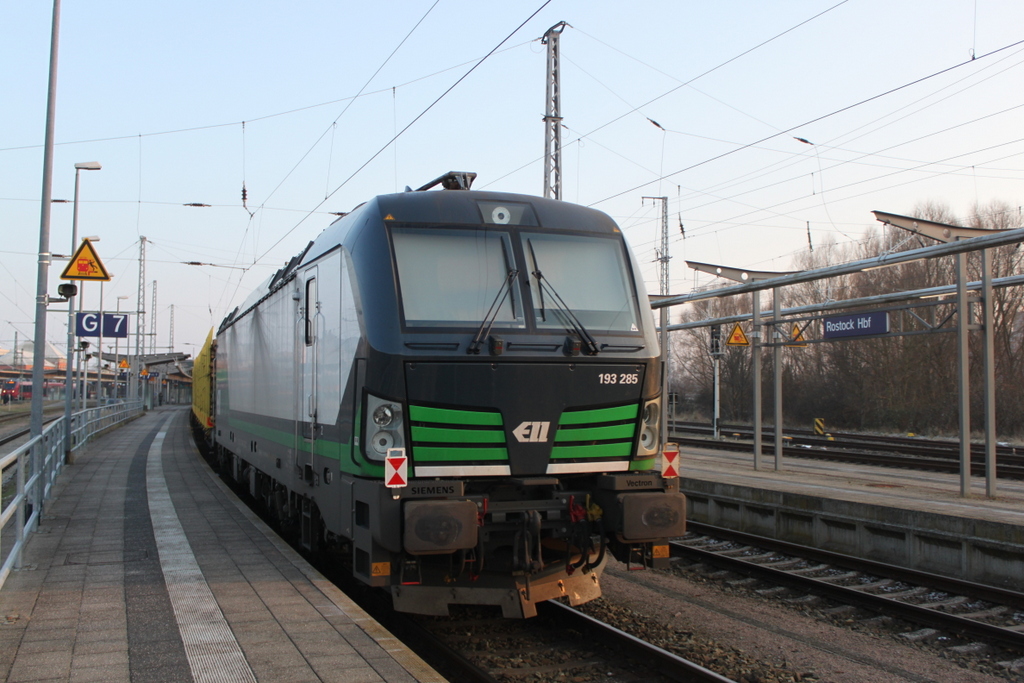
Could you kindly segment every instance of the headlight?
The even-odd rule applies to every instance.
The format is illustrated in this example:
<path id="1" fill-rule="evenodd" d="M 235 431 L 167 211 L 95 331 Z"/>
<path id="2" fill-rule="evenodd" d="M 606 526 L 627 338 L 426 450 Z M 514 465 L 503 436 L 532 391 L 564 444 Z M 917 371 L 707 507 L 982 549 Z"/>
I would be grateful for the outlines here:
<path id="1" fill-rule="evenodd" d="M 660 398 L 645 403 L 641 414 L 642 418 L 636 456 L 644 458 L 656 455 L 660 444 L 660 427 L 661 409 Z"/>
<path id="2" fill-rule="evenodd" d="M 657 449 L 658 435 L 656 429 L 646 425 L 641 432 L 640 445 L 644 451 L 651 451 Z"/>
<path id="3" fill-rule="evenodd" d="M 379 426 L 385 427 L 391 424 L 394 418 L 395 411 L 393 406 L 389 404 L 382 404 L 374 410 L 372 418 L 374 423 Z"/>
<path id="4" fill-rule="evenodd" d="M 363 434 L 366 440 L 362 448 L 367 458 L 379 462 L 383 461 L 389 449 L 394 448 L 404 448 L 404 411 L 401 403 L 391 400 L 386 400 L 368 393 L 365 406 Z"/>
<path id="5" fill-rule="evenodd" d="M 392 448 L 394 443 L 394 437 L 390 432 L 384 431 L 375 433 L 371 440 L 372 448 L 378 453 L 382 455 L 386 455 L 388 449 Z"/>

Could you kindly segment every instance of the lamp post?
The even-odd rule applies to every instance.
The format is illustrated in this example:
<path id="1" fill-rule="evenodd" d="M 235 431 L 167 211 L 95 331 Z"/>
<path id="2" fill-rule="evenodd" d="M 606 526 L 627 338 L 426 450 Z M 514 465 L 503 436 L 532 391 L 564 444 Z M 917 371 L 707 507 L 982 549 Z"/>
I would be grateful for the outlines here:
<path id="1" fill-rule="evenodd" d="M 66 460 L 69 464 L 73 461 L 71 437 L 71 418 L 73 377 L 72 373 L 74 348 L 75 327 L 74 308 L 74 294 L 68 296 L 68 327 L 66 369 L 65 416 L 65 454 Z M 81 170 L 101 170 L 100 162 L 92 162 L 81 162 L 75 164 L 75 185 L 74 190 L 71 252 L 73 256 L 78 246 L 77 226 L 78 215 L 79 179 Z"/>
<path id="2" fill-rule="evenodd" d="M 760 289 L 752 292 L 752 331 L 751 336 L 753 392 L 752 410 L 754 470 L 761 470 L 762 448 L 762 433 L 761 352 L 764 344 L 761 340 L 760 303 Z M 754 271 L 713 264 L 686 261 L 687 265 L 692 269 L 742 283 L 755 282 L 791 274 L 790 272 Z M 775 470 L 782 470 L 781 356 L 777 353 L 780 347 L 774 331 L 779 323 L 779 314 L 777 308 L 772 321 L 773 337 L 772 342 L 776 351 L 775 362 Z M 779 290 L 775 288 L 777 298 Z"/>
<path id="3" fill-rule="evenodd" d="M 120 337 L 115 335 L 115 368 L 114 375 L 115 379 L 114 384 L 115 389 L 114 394 L 115 399 L 121 398 L 120 397 L 119 385 L 118 380 L 120 373 L 119 342 Z M 129 295 L 117 296 L 116 312 L 119 317 L 120 312 L 120 302 L 129 298 Z"/>
<path id="4" fill-rule="evenodd" d="M 97 371 L 96 394 L 96 403 L 97 407 L 102 406 L 102 354 L 103 332 L 103 286 L 104 282 L 100 281 L 99 318 L 99 335 L 97 341 Z"/>
<path id="5" fill-rule="evenodd" d="M 52 19 L 47 104 L 44 144 L 43 174 L 36 290 L 36 304 L 34 326 L 33 368 L 32 375 L 33 387 L 30 418 L 30 433 L 32 437 L 41 436 L 43 426 L 43 394 L 44 376 L 48 273 L 51 256 L 49 251 L 50 241 L 50 208 L 56 101 L 56 90 L 60 16 L 60 0 L 54 0 Z M 22 528 L 25 522 L 22 506 L 18 506 L 17 520 L 18 528 Z M 16 567 L 21 568 L 21 553 L 17 555 Z"/>
<path id="6" fill-rule="evenodd" d="M 87 381 L 88 369 L 87 365 L 88 357 L 83 350 L 89 346 L 89 342 L 82 342 L 79 346 L 81 350 L 77 362 L 77 369 L 79 393 L 79 408 L 84 411 L 87 407 Z M 82 281 L 78 308 L 79 316 L 84 312 L 84 281 Z M 98 241 L 100 238 L 96 236 L 84 237 L 83 241 L 87 240 L 91 242 Z"/>

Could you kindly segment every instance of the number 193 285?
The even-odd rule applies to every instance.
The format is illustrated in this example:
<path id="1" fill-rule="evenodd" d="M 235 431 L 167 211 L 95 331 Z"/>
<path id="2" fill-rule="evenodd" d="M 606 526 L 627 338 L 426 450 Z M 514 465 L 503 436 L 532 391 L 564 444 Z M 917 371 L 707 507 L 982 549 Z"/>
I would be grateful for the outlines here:
<path id="1" fill-rule="evenodd" d="M 609 384 L 607 385 L 620 384 L 627 385 L 639 383 L 639 377 L 638 373 L 601 373 L 599 376 L 599 384 Z"/>

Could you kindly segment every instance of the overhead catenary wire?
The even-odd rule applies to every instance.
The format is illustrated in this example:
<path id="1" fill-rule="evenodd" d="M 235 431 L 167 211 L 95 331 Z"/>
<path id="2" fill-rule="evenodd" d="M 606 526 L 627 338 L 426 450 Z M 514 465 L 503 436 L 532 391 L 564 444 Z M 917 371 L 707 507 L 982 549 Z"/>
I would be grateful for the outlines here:
<path id="1" fill-rule="evenodd" d="M 920 170 L 935 163 L 944 163 L 954 159 L 997 149 L 1008 145 L 1024 143 L 1024 138 L 1018 138 L 1003 143 L 950 156 L 934 162 L 924 162 L 920 166 L 907 169 L 901 169 L 869 178 L 851 182 L 831 188 L 830 192 L 834 192 L 866 183 L 872 182 L 904 173 Z M 771 210 L 804 198 L 797 198 L 783 201 L 767 207 L 763 207 L 757 210 Z M 920 179 L 915 179 L 894 185 L 890 185 L 889 189 L 919 181 Z M 1024 152 L 1017 152 L 996 159 L 1000 160 L 1024 154 Z M 702 226 L 698 230 L 706 229 L 711 226 L 719 224 L 719 221 L 714 221 Z M 728 221 L 736 221 L 751 213 L 731 217 Z M 937 171 L 932 175 L 947 175 L 952 171 Z M 842 197 L 843 201 L 860 195 L 861 194 Z M 959 170 L 964 170 L 970 167 L 970 164 L 959 167 Z"/>
<path id="2" fill-rule="evenodd" d="M 307 150 L 264 199 L 256 211 L 262 216 L 266 204 L 324 138 L 329 131 L 335 131 L 337 123 L 348 110 L 352 103 L 357 99 L 421 24 L 436 6 L 440 0 L 436 0 L 366 81 L 355 96 L 347 100 L 347 104 L 328 127 Z M 249 214 L 249 220 L 240 242 L 234 263 L 238 263 L 238 257 L 241 253 L 250 230 L 257 231 L 258 224 L 254 224 L 255 212 L 249 210 L 246 205 L 246 210 Z M 230 300 L 234 300 L 242 283 L 246 270 L 238 278 Z M 254 235 L 252 264 L 257 262 L 258 242 L 258 236 Z M 230 279 L 225 285 L 218 299 L 218 309 L 230 284 Z M 243 205 L 245 205 L 246 191 L 243 179 Z M 306 213 L 300 223 L 308 218 L 310 214 Z M 244 121 L 242 126 L 244 142 Z M 326 195 L 324 201 L 330 196 Z M 328 179 L 330 171 L 328 167 Z"/>
<path id="3" fill-rule="evenodd" d="M 798 130 L 868 103 L 882 98 L 931 79 L 950 72 L 979 60 L 993 56 L 1007 50 L 1024 44 L 1024 39 L 1007 45 L 980 56 L 961 62 L 935 72 L 861 100 L 828 113 L 813 118 L 788 128 L 735 148 L 694 163 L 664 176 L 666 178 L 680 174 L 732 155 L 738 152 L 783 135 L 791 134 Z M 664 178 L 657 178 L 598 200 L 588 205 L 592 207 L 618 197 L 639 191 L 655 182 L 658 182 Z"/>
<path id="4" fill-rule="evenodd" d="M 926 162 L 922 160 L 887 156 L 882 153 L 966 126 L 1024 107 L 1024 103 L 988 114 L 935 131 L 927 133 L 916 138 L 891 145 L 876 152 L 866 152 L 859 150 L 849 150 L 817 144 L 815 149 L 822 148 L 843 151 L 857 155 L 854 159 L 836 160 L 834 164 L 819 169 L 820 173 L 834 169 L 841 165 L 855 163 L 887 169 L 907 170 L 902 166 L 887 166 L 882 164 L 862 162 L 862 160 L 873 157 L 880 157 L 915 164 L 915 170 L 921 170 L 922 165 L 941 166 L 943 161 Z M 687 190 L 689 195 L 677 197 L 675 201 L 679 206 L 683 200 L 689 199 L 696 195 L 710 197 L 714 201 L 686 208 L 688 212 L 724 201 L 729 201 L 743 205 L 753 209 L 762 208 L 739 201 L 739 197 L 753 192 L 760 191 L 791 182 L 792 176 L 731 195 L 722 195 L 714 193 L 714 189 L 727 189 L 740 181 L 733 179 L 725 183 L 705 189 L 698 189 L 677 185 Z M 591 140 L 594 144 L 645 171 L 654 175 L 654 171 L 636 161 L 601 143 Z M 936 175 L 960 172 L 963 166 L 957 165 L 954 169 L 930 171 Z M 723 143 L 740 145 L 740 143 L 701 136 L 691 136 Z M 764 209 L 780 217 L 798 220 L 796 216 Z M 728 225 L 734 222 L 730 219 L 723 219 L 714 223 Z M 782 152 L 771 147 L 758 145 L 758 149 Z M 667 129 L 671 133 L 690 135 L 684 132 Z M 793 156 L 794 153 L 786 151 L 787 158 Z M 789 226 L 777 225 L 773 227 L 784 228 Z M 627 230 L 632 226 L 623 225 Z M 798 219 L 805 222 L 805 217 Z M 748 179 L 759 177 L 755 175 Z"/>
<path id="5" fill-rule="evenodd" d="M 971 151 L 936 161 L 928 162 L 922 162 L 916 167 L 908 169 L 902 168 L 893 172 L 847 184 L 841 187 L 833 188 L 835 190 L 872 181 L 906 172 L 910 172 L 916 170 L 923 170 L 926 166 L 940 165 L 952 159 L 986 151 L 1010 144 L 1014 144 L 1022 140 L 1014 140 L 1008 142 L 986 148 Z M 712 225 L 718 225 L 725 224 L 727 225 L 719 230 L 710 231 L 711 234 L 716 234 L 722 230 L 732 229 L 738 227 L 750 227 L 750 222 L 740 223 L 738 219 L 751 214 L 749 213 L 724 221 L 716 221 L 696 229 L 703 234 L 708 234 L 707 228 Z M 964 171 L 972 166 L 971 164 L 958 166 L 954 169 L 930 172 L 934 175 L 944 175 L 960 171 Z M 774 213 L 773 209 L 799 200 L 801 198 L 798 198 L 779 203 L 770 207 L 761 207 L 754 210 L 756 211 L 768 211 Z M 923 179 L 913 179 L 897 185 L 897 187 L 919 181 Z M 1015 153 L 993 160 L 996 161 L 1020 155 Z M 842 202 L 857 196 L 861 196 L 867 192 L 842 198 Z M 922 138 L 943 132 L 945 131 L 937 131 L 939 132 L 922 136 Z M 900 143 L 887 149 L 897 147 L 907 143 Z M 980 118 L 986 118 L 992 114 Z M 1014 109 L 1017 107 L 1012 107 L 1009 109 Z M 678 238 L 674 241 L 679 241 Z M 849 238 L 851 236 L 845 235 Z M 851 238 L 852 241 L 856 241 Z"/>
<path id="6" fill-rule="evenodd" d="M 628 111 L 606 122 L 584 134 L 580 135 L 580 138 L 590 138 L 593 134 L 675 92 L 745 56 L 750 54 L 845 4 L 849 0 L 840 0 L 842 1 L 808 18 L 716 65 L 649 100 L 641 105 L 633 107 Z M 488 187 L 543 160 L 543 157 L 538 157 L 497 178 L 482 187 Z"/>
<path id="7" fill-rule="evenodd" d="M 491 56 L 506 42 L 517 33 L 534 17 L 549 4 L 552 0 L 545 0 L 534 12 L 474 65 L 404 127 L 354 171 L 326 197 L 321 201 L 259 257 L 257 261 L 261 260 L 286 238 L 299 227 L 324 203 L 351 180 L 416 123 Z"/>
<path id="8" fill-rule="evenodd" d="M 947 95 L 939 100 L 931 102 L 917 109 L 918 112 L 929 107 L 933 106 L 942 101 L 969 88 L 974 87 L 994 77 L 1015 66 L 1015 64 L 1007 67 L 999 72 L 992 74 L 977 82 L 970 84 L 954 93 Z M 629 105 L 629 102 L 612 88 L 581 66 L 572 61 L 567 57 L 562 58 L 572 64 L 582 72 L 587 75 L 619 99 Z M 828 209 L 828 205 L 824 195 L 824 186 L 822 186 L 822 193 L 813 192 L 820 196 L 822 207 L 825 211 L 828 217 L 829 222 L 833 227 L 833 229 L 842 234 L 847 238 L 852 239 L 848 234 L 844 233 L 832 217 Z M 729 197 L 718 196 L 706 190 L 696 190 L 689 188 L 690 194 L 698 194 L 710 196 L 720 201 L 736 201 L 736 195 Z M 818 166 L 819 181 L 823 182 L 824 174 L 824 169 L 822 168 L 820 147 L 822 145 L 815 145 L 815 155 Z M 636 165 L 653 174 L 651 170 L 646 168 L 632 159 L 612 149 L 598 143 L 603 148 L 625 160 Z M 851 160 L 839 160 L 834 164 L 828 168 L 835 168 L 846 163 L 854 163 L 860 159 L 872 156 L 872 153 L 868 153 L 854 152 L 860 155 L 857 159 Z M 668 129 L 664 126 L 647 116 L 647 120 L 664 132 L 671 132 L 679 134 L 688 135 L 687 133 Z M 755 171 L 754 174 L 747 174 L 748 180 L 759 176 L 756 174 L 766 175 L 769 169 L 773 166 L 777 166 L 782 162 L 777 162 L 764 168 L 759 171 Z M 930 93 L 914 102 L 894 110 L 901 111 L 934 96 L 937 93 Z M 951 88 L 960 83 L 973 77 L 976 74 L 970 74 L 948 85 L 944 86 L 938 92 Z M 983 71 L 987 69 L 995 68 L 997 65 L 1006 60 L 1012 58 L 1013 55 L 1007 55 L 988 66 L 982 68 Z M 897 119 L 893 120 L 876 127 L 874 130 L 890 125 L 908 116 L 912 115 L 913 112 Z M 727 187 L 731 185 L 739 184 L 742 180 L 733 178 L 726 185 L 718 187 Z M 890 112 L 883 116 L 873 122 L 877 122 L 891 117 L 894 112 Z M 641 60 L 635 60 L 661 73 L 665 72 L 647 64 Z M 634 58 L 622 51 L 612 47 L 617 52 L 633 59 Z M 787 216 L 784 214 L 777 214 L 783 217 L 788 217 L 796 220 L 797 216 Z M 736 108 L 726 103 L 721 103 L 737 111 L 741 111 Z M 705 136 L 701 136 L 693 135 L 693 137 L 705 139 L 712 139 Z M 782 180 L 772 184 L 777 185 L 781 183 L 788 182 L 788 180 Z M 906 143 L 902 143 L 886 148 L 892 149 Z M 739 144 L 739 143 L 716 140 L 718 142 L 727 142 L 727 144 Z M 913 163 L 919 164 L 924 163 L 914 159 Z M 710 202 L 701 206 L 709 206 L 715 202 Z M 792 152 L 788 152 L 786 156 L 794 156 Z M 770 149 L 758 145 L 757 148 L 764 149 Z M 802 141 L 806 139 L 797 137 L 796 139 Z M 866 124 L 859 128 L 863 128 L 871 124 Z M 777 130 L 778 128 L 765 123 Z M 977 172 L 972 167 L 972 172 Z M 957 127 L 955 126 L 948 128 L 951 129 Z M 748 191 L 740 194 L 750 193 Z M 712 98 L 720 102 L 717 98 Z M 681 203 L 681 199 L 676 201 Z M 747 205 L 754 209 L 752 205 Z M 659 172 L 658 176 L 663 175 Z M 796 162 L 792 161 L 790 165 Z M 812 180 L 814 174 L 812 172 Z M 830 149 L 837 149 L 833 147 Z"/>
<path id="9" fill-rule="evenodd" d="M 333 128 L 341 118 L 349 109 L 354 101 L 362 94 L 373 80 L 395 55 L 438 4 L 440 0 L 435 1 L 373 73 L 366 81 L 355 96 L 348 100 L 345 106 L 332 123 L 317 139 L 268 195 L 267 201 L 273 196 L 323 139 Z M 324 200 L 330 197 L 329 193 Z"/>
<path id="10" fill-rule="evenodd" d="M 744 215 L 725 221 L 717 221 L 696 229 L 700 237 L 715 235 L 728 230 L 751 226 L 750 221 L 739 221 Z M 982 152 L 993 150 L 1013 144 L 1024 143 L 1024 137 L 995 145 L 984 149 L 974 150 L 942 159 L 933 163 L 942 164 L 952 159 Z M 832 189 L 834 191 L 863 184 L 917 169 L 901 169 L 891 173 L 852 182 Z M 889 185 L 889 189 L 920 182 L 924 178 L 915 178 L 893 185 Z M 844 201 L 869 194 L 870 190 L 859 193 L 842 197 L 839 201 Z M 1015 152 L 992 160 L 1000 161 L 1005 159 L 1024 155 L 1024 152 Z M 770 210 L 801 199 L 800 198 L 784 201 L 770 207 L 758 210 Z M 773 226 L 778 229 L 805 230 L 804 226 L 779 226 Z M 935 172 L 935 176 L 953 173 L 953 170 Z M 971 167 L 969 165 L 958 166 L 956 170 L 963 171 Z M 707 230 L 712 225 L 721 225 L 716 230 Z M 851 238 L 852 243 L 864 241 Z M 653 243 L 653 241 L 642 244 L 642 247 Z M 680 237 L 676 238 L 673 243 L 681 241 Z"/>
<path id="11" fill-rule="evenodd" d="M 675 87 L 615 118 L 590 131 L 587 136 L 591 135 L 636 112 L 692 83 L 697 81 L 754 52 L 788 34 L 846 4 L 850 0 L 842 0 L 836 4 L 808 18 L 761 42 L 725 61 L 695 76 Z"/>
<path id="12" fill-rule="evenodd" d="M 647 62 L 627 53 L 620 49 L 596 37 L 591 35 L 576 27 L 576 31 L 602 45 L 660 74 L 685 85 L 692 90 L 761 124 L 777 130 L 777 126 L 768 123 L 757 117 L 703 91 L 692 85 L 692 82 L 686 82 L 667 72 Z"/>
<path id="13" fill-rule="evenodd" d="M 1019 50 L 1006 55 L 990 64 L 980 67 L 978 72 L 970 73 L 943 86 L 937 90 L 889 111 L 878 118 L 860 125 L 833 139 L 826 141 L 827 145 L 842 139 L 847 144 L 905 119 L 937 105 L 972 88 L 976 87 L 1012 69 L 1020 66 L 1021 61 L 1010 64 L 1001 70 L 997 71 L 931 102 L 926 103 L 902 116 L 894 118 L 898 113 L 916 106 L 946 90 L 952 89 L 964 82 L 989 69 L 994 69 L 1005 61 L 1020 55 L 1024 50 Z M 847 137 L 876 123 L 880 125 L 852 137 Z"/>
<path id="14" fill-rule="evenodd" d="M 246 170 L 246 150 L 245 121 L 242 121 L 241 126 L 242 148 L 242 177 L 241 200 L 243 209 L 252 217 L 253 212 L 249 210 L 247 203 Z"/>
<path id="15" fill-rule="evenodd" d="M 776 267 L 775 264 L 784 258 L 790 259 L 798 254 L 802 250 L 795 250 L 785 254 L 779 255 L 751 263 L 750 267 L 763 266 L 769 264 L 773 264 L 772 268 Z M 724 226 L 718 229 L 703 234 L 701 237 L 708 237 L 713 236 L 717 239 L 722 232 L 736 228 L 747 227 L 751 225 L 748 221 L 731 225 Z M 853 240 L 849 244 L 866 244 L 870 242 L 871 238 L 869 235 L 862 238 Z M 775 226 L 780 229 L 803 230 L 803 227 L 791 226 Z M 919 181 L 915 179 L 892 187 L 897 187 Z M 856 196 L 862 196 L 870 192 L 866 192 Z M 672 242 L 674 243 L 681 241 L 677 239 Z M 1023 153 L 1013 155 L 1018 156 Z"/>
<path id="16" fill-rule="evenodd" d="M 473 66 L 435 100 L 400 131 L 393 136 L 391 140 L 387 143 L 375 153 L 358 168 L 343 182 L 320 201 L 316 205 L 313 209 L 306 211 L 304 216 L 291 228 L 282 235 L 271 246 L 258 256 L 254 255 L 252 262 L 253 266 L 266 257 L 268 254 L 297 229 L 311 216 L 332 196 L 368 165 L 407 130 L 439 102 L 461 82 L 487 59 L 494 54 L 531 19 L 552 1 L 547 0 L 494 48 L 473 64 Z M 230 300 L 234 300 L 237 294 L 246 273 L 244 271 L 238 279 Z M 218 309 L 226 293 L 228 284 L 226 283 L 225 287 L 222 291 L 221 295 L 218 299 Z M 284 180 L 282 180 L 271 194 L 272 195 L 280 187 Z M 287 174 L 290 175 L 294 168 Z M 309 152 L 302 157 L 304 158 Z"/>
<path id="17" fill-rule="evenodd" d="M 856 158 L 839 162 L 827 168 L 832 169 L 839 165 L 846 163 L 853 163 L 865 158 L 880 156 L 882 152 L 898 148 L 899 147 L 917 142 L 929 137 L 953 130 L 960 127 L 981 121 L 987 118 L 1012 111 L 1024 105 L 1017 105 L 997 112 L 973 119 L 969 121 L 954 125 L 935 132 L 920 136 L 911 140 L 897 143 L 873 152 L 862 152 L 856 151 L 851 153 L 860 155 Z M 730 178 L 728 181 L 713 186 L 706 189 L 720 191 L 730 187 L 737 186 L 749 181 L 768 174 L 772 168 L 779 169 L 784 168 L 788 165 L 792 165 L 800 161 L 791 157 L 788 162 L 776 162 L 737 177 Z M 843 135 L 835 137 L 828 141 L 823 143 L 820 142 L 816 143 L 816 148 L 832 149 L 841 149 L 831 144 L 831 143 L 867 126 L 871 124 L 869 123 L 858 127 Z M 936 93 L 929 93 L 927 96 L 920 98 L 909 104 L 898 108 L 877 119 L 870 123 L 875 123 L 893 115 L 896 112 L 900 111 L 920 102 L 925 99 L 934 95 Z M 790 178 L 787 178 L 759 188 L 757 189 L 763 189 L 784 183 L 789 182 Z M 870 132 L 874 132 L 882 128 L 906 117 L 903 117 L 877 127 Z M 733 199 L 737 196 L 741 196 L 755 190 L 749 190 L 741 193 L 724 199 Z M 904 160 L 913 163 L 924 163 L 919 160 Z M 858 139 L 867 133 L 850 139 L 849 142 Z M 753 145 L 752 148 L 766 149 L 759 145 Z M 916 111 L 921 111 L 928 106 L 934 106 L 935 102 L 924 107 Z M 968 76 L 955 82 L 958 83 L 971 76 Z M 945 89 L 950 87 L 954 84 L 950 84 L 941 89 Z M 710 204 L 704 204 L 697 208 L 707 206 Z M 973 87 L 979 84 L 973 84 L 967 87 Z M 987 80 L 997 74 L 982 80 Z M 1006 68 L 1012 68 L 1016 64 Z M 998 60 L 997 64 L 1003 60 Z M 797 138 L 799 141 L 803 138 Z M 709 196 L 716 196 L 712 194 Z"/>
<path id="18" fill-rule="evenodd" d="M 734 195 L 731 197 L 720 197 L 713 194 L 707 190 L 692 190 L 691 188 L 691 192 L 699 194 L 705 194 L 709 196 L 715 197 L 716 200 L 727 200 L 736 201 L 736 197 L 740 195 Z M 823 170 L 820 166 L 820 153 L 816 146 L 815 152 L 818 158 L 819 168 L 819 174 L 823 174 Z M 724 186 L 718 186 L 721 187 L 728 187 L 729 185 L 733 185 L 737 184 L 741 181 L 737 179 L 732 179 Z M 957 127 L 961 125 L 967 125 L 971 122 L 965 122 L 965 123 L 954 126 L 948 128 L 943 131 L 939 131 L 935 133 L 929 134 L 930 135 L 938 134 L 946 130 L 950 130 Z M 840 161 L 833 165 L 828 168 L 834 168 L 845 163 L 851 163 L 848 159 L 847 161 Z M 864 153 L 857 159 L 851 161 L 855 161 L 874 155 L 871 153 Z M 893 149 L 902 145 L 906 144 L 910 144 L 910 142 L 906 142 L 904 143 L 898 143 L 897 145 L 893 145 L 885 149 Z M 1001 59 L 997 60 L 995 64 L 998 64 L 1006 59 L 1010 59 L 1010 55 Z M 781 183 L 788 182 L 788 180 L 781 180 L 771 184 L 773 185 L 777 185 Z M 987 77 L 981 82 L 984 82 L 984 80 L 988 80 L 998 74 L 994 74 Z M 962 79 L 960 79 L 956 82 L 958 83 L 971 77 L 967 76 Z M 981 117 L 975 120 L 979 120 L 982 118 L 986 118 L 995 114 L 990 114 L 985 117 Z M 942 89 L 951 88 L 953 84 L 946 86 Z M 966 87 L 973 87 L 979 84 L 975 83 Z M 830 216 L 829 221 L 834 225 L 835 223 Z M 1008 111 L 1016 108 L 1015 106 L 1003 111 Z M 760 146 L 755 144 L 750 146 L 761 148 Z M 715 202 L 705 204 L 700 206 L 707 206 Z M 761 172 L 762 174 L 766 173 L 765 169 L 762 169 Z M 746 191 L 740 194 L 746 194 L 752 191 Z M 919 168 L 923 162 L 919 163 L 915 161 L 914 163 L 918 163 Z M 932 106 L 936 103 L 932 103 L 925 106 Z M 902 109 L 913 105 L 907 105 L 901 108 Z M 918 102 L 927 98 L 922 98 L 916 101 Z M 679 131 L 672 131 L 670 132 L 682 133 Z M 609 150 L 616 154 L 618 153 L 613 150 Z M 777 214 L 781 216 L 786 217 L 784 214 Z M 1016 65 L 1012 65 L 1006 69 L 1011 68 Z M 664 130 L 664 127 L 657 124 L 661 128 Z M 931 162 L 932 164 L 937 163 L 942 163 L 940 162 Z M 926 97 L 930 97 L 933 95 L 930 94 Z M 923 137 L 918 139 L 921 139 L 928 136 L 921 136 Z M 886 115 L 891 117 L 891 113 Z M 946 173 L 944 172 L 935 172 L 938 173 Z M 827 204 L 825 207 L 827 211 Z M 991 68 L 989 67 L 983 67 L 986 68 Z M 951 96 L 950 94 L 947 98 Z M 888 123 L 884 125 L 889 125 Z M 926 163 L 925 165 L 930 165 Z M 794 216 L 790 218 L 795 218 Z M 848 237 L 850 235 L 845 235 Z M 996 65 L 991 65 L 994 66 Z M 998 72 L 1001 73 L 1003 72 Z M 886 117 L 881 117 L 884 118 Z M 736 143 L 731 143 L 734 144 Z M 753 176 L 756 177 L 758 176 Z M 753 208 L 755 207 L 750 207 Z M 725 221 L 720 221 L 723 222 Z"/>
<path id="19" fill-rule="evenodd" d="M 135 139 L 137 137 L 153 137 L 198 132 L 223 128 L 231 128 L 241 124 L 242 120 L 232 121 L 143 133 L 122 135 L 55 142 L 55 146 L 79 145 Z M 353 95 L 260 116 L 252 116 L 245 119 L 249 124 L 304 112 L 314 109 L 330 106 L 358 98 Z M 370 97 L 389 92 L 394 88 L 404 88 L 428 79 L 433 78 L 475 62 L 477 59 L 471 59 L 392 86 L 364 93 L 359 97 Z M 32 144 L 4 148 L 0 148 L 0 153 L 42 148 L 42 144 Z M 498 54 L 524 47 L 535 41 L 531 40 L 506 47 L 504 50 L 499 50 Z"/>
<path id="20" fill-rule="evenodd" d="M 869 165 L 900 171 L 922 170 L 926 166 L 940 166 L 944 164 L 944 160 L 929 161 L 892 157 L 885 157 L 881 153 L 928 139 L 962 127 L 978 123 L 996 116 L 1024 107 L 1024 103 L 982 116 L 888 146 L 876 152 L 863 152 L 851 150 L 844 150 L 858 155 L 855 159 L 843 160 L 819 170 L 832 170 L 841 165 L 860 162 L 864 159 L 871 157 L 889 158 L 914 164 L 910 169 L 902 166 L 897 167 L 874 164 Z M 693 189 L 692 193 L 712 197 L 715 201 L 688 207 L 688 211 L 693 211 L 710 206 L 721 201 L 731 201 L 742 205 L 738 198 L 751 193 L 762 191 L 786 184 L 794 180 L 791 176 L 727 196 L 714 194 L 711 190 L 718 189 L 727 189 L 740 181 L 731 180 L 726 184 L 699 191 Z M 932 171 L 936 176 L 962 171 L 964 167 L 957 164 L 953 169 Z M 705 226 L 717 224 L 727 224 L 733 222 L 734 218 L 718 220 Z M 825 149 L 841 149 L 835 147 Z M 786 214 L 776 214 L 782 216 Z"/>

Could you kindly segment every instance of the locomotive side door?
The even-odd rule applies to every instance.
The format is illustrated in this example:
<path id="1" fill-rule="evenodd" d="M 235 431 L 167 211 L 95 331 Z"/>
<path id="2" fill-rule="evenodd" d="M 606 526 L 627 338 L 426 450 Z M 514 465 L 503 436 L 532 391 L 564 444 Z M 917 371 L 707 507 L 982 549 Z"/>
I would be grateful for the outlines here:
<path id="1" fill-rule="evenodd" d="M 320 303 L 318 292 L 317 267 L 315 266 L 305 271 L 303 299 L 302 395 L 302 403 L 300 417 L 305 439 L 312 441 L 316 439 L 318 414 L 317 379 L 317 369 L 319 352 L 318 335 L 318 321 L 320 317 Z M 300 464 L 312 464 L 312 444 L 310 444 L 310 452 L 300 456 Z"/>

